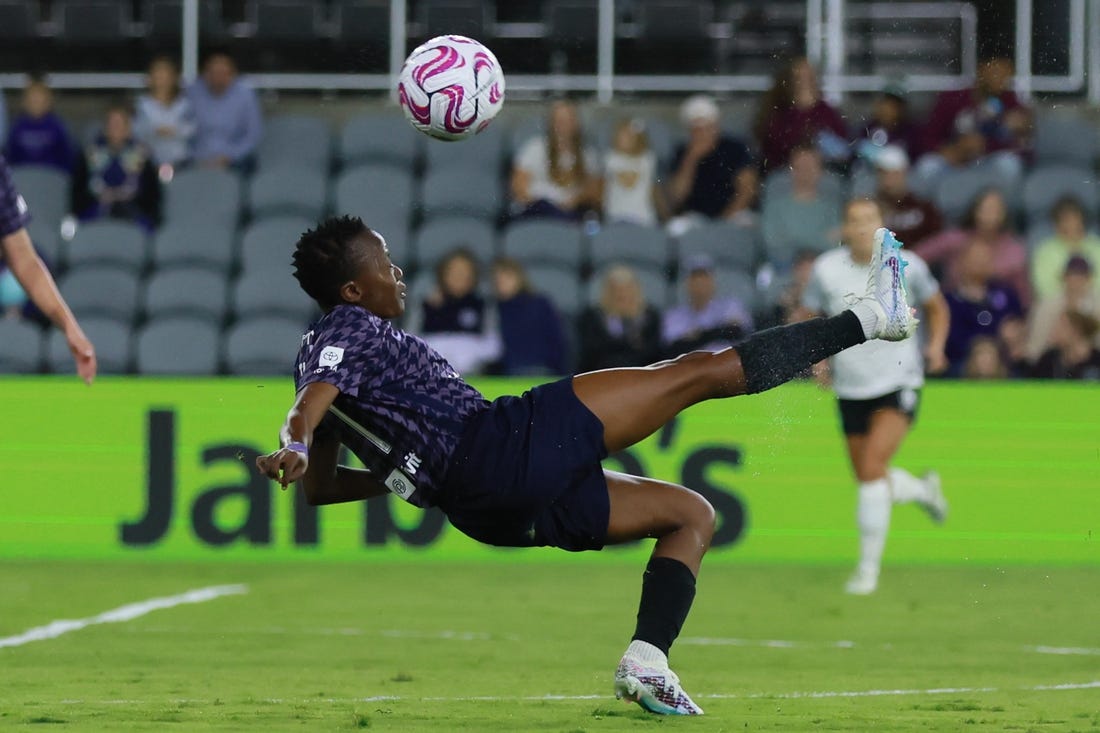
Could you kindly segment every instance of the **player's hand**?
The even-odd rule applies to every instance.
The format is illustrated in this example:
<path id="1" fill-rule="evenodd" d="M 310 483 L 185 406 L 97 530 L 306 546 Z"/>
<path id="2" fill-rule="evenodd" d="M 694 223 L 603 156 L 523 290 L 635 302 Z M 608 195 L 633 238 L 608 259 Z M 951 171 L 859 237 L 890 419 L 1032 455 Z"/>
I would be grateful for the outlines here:
<path id="1" fill-rule="evenodd" d="M 93 345 L 78 326 L 65 333 L 68 346 L 75 360 L 77 372 L 86 384 L 91 385 L 97 373 L 97 361 Z"/>
<path id="2" fill-rule="evenodd" d="M 258 469 L 268 478 L 277 482 L 284 488 L 301 478 L 305 473 L 308 467 L 308 457 L 303 453 L 286 448 L 282 448 L 269 454 L 258 456 L 256 462 Z"/>
<path id="3" fill-rule="evenodd" d="M 924 355 L 926 363 L 926 371 L 930 374 L 940 374 L 947 370 L 949 364 L 943 348 L 930 345 L 926 347 Z"/>

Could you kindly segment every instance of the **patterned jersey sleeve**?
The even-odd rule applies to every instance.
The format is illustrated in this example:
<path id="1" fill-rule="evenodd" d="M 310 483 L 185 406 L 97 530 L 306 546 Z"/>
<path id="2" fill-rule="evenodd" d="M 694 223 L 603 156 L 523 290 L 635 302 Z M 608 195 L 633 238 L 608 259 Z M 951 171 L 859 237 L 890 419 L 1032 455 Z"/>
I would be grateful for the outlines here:
<path id="1" fill-rule="evenodd" d="M 908 266 L 905 271 L 906 283 L 910 292 L 910 305 L 924 304 L 940 290 L 939 284 L 922 258 L 911 252 L 903 253 Z"/>
<path id="2" fill-rule="evenodd" d="M 25 227 L 29 222 L 30 218 L 27 205 L 16 189 L 11 171 L 5 159 L 0 156 L 0 237 L 5 237 Z"/>
<path id="3" fill-rule="evenodd" d="M 383 345 L 381 335 L 380 322 L 357 310 L 349 309 L 340 309 L 342 317 L 326 319 L 323 326 L 304 335 L 297 366 L 297 386 L 299 390 L 312 383 L 321 382 L 332 384 L 342 393 L 358 397 L 359 388 L 368 378 L 371 353 L 378 354 Z"/>

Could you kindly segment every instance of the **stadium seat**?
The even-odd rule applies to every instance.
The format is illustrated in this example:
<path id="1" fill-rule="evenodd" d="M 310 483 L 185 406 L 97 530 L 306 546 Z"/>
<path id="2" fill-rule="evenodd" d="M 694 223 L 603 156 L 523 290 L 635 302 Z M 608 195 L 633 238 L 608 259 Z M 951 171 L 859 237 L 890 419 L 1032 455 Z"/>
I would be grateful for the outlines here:
<path id="1" fill-rule="evenodd" d="M 241 237 L 240 256 L 241 269 L 245 272 L 265 272 L 273 270 L 288 270 L 295 245 L 302 233 L 314 227 L 314 222 L 301 216 L 288 215 L 271 217 L 255 221 L 245 229 Z"/>
<path id="2" fill-rule="evenodd" d="M 116 0 L 62 0 L 54 5 L 53 16 L 58 25 L 58 36 L 67 41 L 104 43 L 112 41 L 116 42 L 127 35 L 127 24 L 131 21 L 126 8 L 130 5 Z"/>
<path id="3" fill-rule="evenodd" d="M 425 224 L 415 233 L 413 247 L 417 268 L 431 268 L 447 253 L 459 247 L 464 247 L 472 251 L 483 265 L 488 264 L 495 255 L 496 236 L 490 224 L 480 219 L 464 217 L 439 218 Z"/>
<path id="4" fill-rule="evenodd" d="M 1048 220 L 1053 206 L 1058 200 L 1066 196 L 1073 196 L 1080 202 L 1090 220 L 1095 222 L 1098 208 L 1096 175 L 1091 169 L 1064 165 L 1051 165 L 1037 168 L 1031 171 L 1025 179 L 1022 191 L 1022 205 L 1029 222 Z"/>
<path id="5" fill-rule="evenodd" d="M 132 222 L 110 219 L 104 219 L 81 224 L 77 229 L 74 236 L 64 249 L 64 261 L 67 268 L 82 268 L 92 265 L 108 265 L 129 270 L 139 274 L 145 266 L 148 255 L 146 231 Z"/>
<path id="6" fill-rule="evenodd" d="M 717 264 L 740 269 L 747 272 L 753 271 L 761 259 L 762 249 L 759 231 L 753 227 L 748 227 L 729 222 L 714 222 L 688 230 L 679 238 L 677 246 L 680 264 L 690 255 L 705 254 L 713 258 Z"/>
<path id="7" fill-rule="evenodd" d="M 1018 182 L 1005 179 L 990 167 L 979 166 L 945 173 L 936 186 L 933 201 L 948 222 L 959 223 L 974 200 L 982 191 L 993 188 L 1001 191 L 1004 195 L 1010 211 L 1010 216 L 1014 215 L 1017 198 Z"/>
<path id="8" fill-rule="evenodd" d="M 419 158 L 423 135 L 414 130 L 402 116 L 391 112 L 358 116 L 348 120 L 341 132 L 339 150 L 341 164 L 345 167 L 369 162 L 391 164 L 410 172 Z"/>
<path id="9" fill-rule="evenodd" d="M 455 144 L 453 141 L 444 141 L 427 138 L 425 142 L 425 153 L 426 171 L 432 172 L 450 169 L 460 169 L 467 171 L 478 169 L 494 173 L 502 170 L 506 144 L 506 133 L 499 121 L 472 137 Z"/>
<path id="10" fill-rule="evenodd" d="M 429 171 L 423 180 L 421 192 L 421 211 L 426 220 L 434 217 L 463 215 L 483 218 L 491 221 L 495 220 L 501 211 L 503 200 L 499 178 L 494 172 L 472 169 L 447 168 L 439 171 Z"/>
<path id="11" fill-rule="evenodd" d="M 146 280 L 143 291 L 143 310 L 146 318 L 155 319 L 170 316 L 185 316 L 202 318 L 218 323 L 225 317 L 228 292 L 228 286 L 225 274 L 200 267 L 183 267 L 170 268 L 159 271 Z"/>
<path id="12" fill-rule="evenodd" d="M 334 213 L 338 215 L 346 214 L 361 217 L 367 225 L 377 230 L 376 219 L 390 223 L 401 221 L 407 228 L 414 201 L 414 183 L 412 174 L 407 170 L 393 165 L 383 164 L 369 164 L 345 170 L 336 181 L 333 192 Z"/>
<path id="13" fill-rule="evenodd" d="M 24 41 L 37 35 L 37 3 L 26 0 L 4 0 L 0 5 L 0 39 L 6 43 Z"/>
<path id="14" fill-rule="evenodd" d="M 218 372 L 220 350 L 218 326 L 206 319 L 191 317 L 168 317 L 153 319 L 138 331 L 135 341 L 135 369 L 140 375 L 212 375 Z"/>
<path id="15" fill-rule="evenodd" d="M 198 216 L 193 219 L 184 219 L 162 226 L 153 238 L 151 260 L 155 269 L 183 265 L 199 265 L 219 270 L 228 270 L 235 260 L 235 227 L 217 221 L 209 222 Z"/>
<path id="16" fill-rule="evenodd" d="M 37 218 L 33 218 L 26 228 L 35 248 L 51 267 L 60 270 L 62 254 L 60 233 L 56 225 L 46 222 L 40 222 Z"/>
<path id="17" fill-rule="evenodd" d="M 70 183 L 68 175 L 56 169 L 42 166 L 20 166 L 12 168 L 15 185 L 27 204 L 34 221 L 59 229 L 61 220 L 68 214 L 69 205 Z"/>
<path id="18" fill-rule="evenodd" d="M 288 317 L 302 323 L 307 322 L 318 314 L 317 304 L 301 289 L 289 266 L 281 270 L 276 269 L 259 271 L 245 271 L 234 285 L 231 292 L 231 307 L 236 319 L 267 315 Z"/>
<path id="19" fill-rule="evenodd" d="M 0 374 L 21 373 L 33 373 L 39 370 L 42 360 L 42 349 L 43 337 L 41 328 L 29 321 L 4 319 L 0 321 Z"/>
<path id="20" fill-rule="evenodd" d="M 1068 115 L 1049 113 L 1037 113 L 1035 123 L 1034 155 L 1036 164 L 1040 166 L 1059 164 L 1091 169 L 1096 161 L 1100 148 L 1095 123 L 1089 120 Z"/>
<path id="21" fill-rule="evenodd" d="M 549 298 L 564 318 L 570 319 L 583 309 L 585 303 L 581 295 L 581 284 L 576 270 L 552 265 L 532 265 L 525 270 L 533 291 Z"/>
<path id="22" fill-rule="evenodd" d="M 489 20 L 487 16 L 486 4 L 480 0 L 421 0 L 416 5 L 416 16 L 422 27 L 424 37 L 429 38 L 446 34 L 459 34 L 474 38 L 484 38 Z"/>
<path id="23" fill-rule="evenodd" d="M 144 36 L 147 42 L 155 47 L 165 43 L 178 43 L 182 37 L 182 10 L 183 0 L 144 0 L 142 12 L 142 17 L 144 24 Z M 222 16 L 222 0 L 203 0 L 199 5 L 199 31 L 200 39 L 207 41 L 222 39 L 226 34 Z"/>
<path id="24" fill-rule="evenodd" d="M 722 267 L 715 270 L 715 276 L 717 287 L 717 292 L 720 297 L 734 297 L 742 303 L 752 313 L 760 305 L 761 299 L 757 288 L 755 279 L 751 274 L 739 269 Z"/>
<path id="25" fill-rule="evenodd" d="M 646 302 L 660 310 L 665 308 L 674 302 L 674 290 L 671 286 L 666 271 L 645 267 L 631 266 L 641 285 L 643 294 Z M 587 300 L 590 305 L 598 304 L 602 295 L 603 281 L 609 268 L 604 268 L 595 272 L 589 279 L 587 283 Z"/>
<path id="26" fill-rule="evenodd" d="M 252 178 L 248 188 L 248 205 L 253 219 L 274 215 L 298 215 L 317 221 L 323 214 L 327 204 L 328 175 L 322 169 L 283 162 L 266 167 L 262 167 Z"/>
<path id="27" fill-rule="evenodd" d="M 306 323 L 302 320 L 264 316 L 242 320 L 223 334 L 222 351 L 228 372 L 237 375 L 271 375 L 286 376 L 292 374 L 295 364 L 295 358 Z"/>
<path id="28" fill-rule="evenodd" d="M 165 196 L 163 218 L 165 224 L 202 219 L 211 223 L 215 222 L 230 227 L 235 227 L 240 215 L 242 193 L 240 180 L 236 174 L 223 170 L 204 168 L 193 168 L 178 172 L 164 190 Z"/>
<path id="29" fill-rule="evenodd" d="M 139 281 L 137 275 L 129 270 L 96 265 L 69 271 L 59 282 L 59 289 L 73 311 L 83 317 L 87 315 L 102 315 L 128 324 L 135 318 L 139 297 Z"/>
<path id="30" fill-rule="evenodd" d="M 670 244 L 668 238 L 662 229 L 622 223 L 613 223 L 604 227 L 592 237 L 590 244 L 591 262 L 594 267 L 601 267 L 614 262 L 638 263 L 652 267 L 666 268 L 670 260 Z"/>
<path id="31" fill-rule="evenodd" d="M 333 136 L 328 122 L 320 116 L 293 114 L 283 114 L 264 119 L 263 139 L 257 151 L 257 161 L 260 172 L 270 167 L 279 168 L 289 165 L 297 169 L 309 169 L 324 173 L 328 171 L 332 154 Z"/>
<path id="32" fill-rule="evenodd" d="M 505 229 L 502 241 L 502 253 L 519 260 L 527 266 L 535 264 L 554 264 L 566 268 L 571 268 L 579 272 L 585 260 L 584 245 L 580 228 L 577 224 L 546 220 L 527 220 L 513 223 Z"/>
<path id="33" fill-rule="evenodd" d="M 124 374 L 130 371 L 132 356 L 132 337 L 128 319 L 122 320 L 106 317 L 86 316 L 82 314 L 80 320 L 82 329 L 95 346 L 99 374 Z M 54 328 L 48 335 L 45 352 L 46 365 L 52 373 L 74 373 L 75 364 L 63 333 Z"/>

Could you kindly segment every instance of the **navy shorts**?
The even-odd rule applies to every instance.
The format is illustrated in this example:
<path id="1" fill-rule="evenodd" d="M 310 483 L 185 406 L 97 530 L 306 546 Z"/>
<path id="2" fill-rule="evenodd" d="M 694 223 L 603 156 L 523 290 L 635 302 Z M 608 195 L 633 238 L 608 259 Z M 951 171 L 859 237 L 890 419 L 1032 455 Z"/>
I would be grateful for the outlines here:
<path id="1" fill-rule="evenodd" d="M 870 419 L 873 412 L 883 409 L 894 409 L 904 414 L 912 424 L 916 419 L 920 401 L 920 389 L 906 388 L 874 398 L 861 400 L 839 399 L 838 404 L 844 435 L 864 435 L 869 432 Z"/>
<path id="2" fill-rule="evenodd" d="M 491 545 L 515 547 L 550 546 L 572 551 L 601 550 L 606 540 L 610 509 L 608 490 L 601 463 L 606 456 L 602 423 L 575 395 L 570 378 L 536 387 L 520 396 L 503 396 L 470 420 L 453 455 L 438 503 L 453 525 L 468 536 Z"/>

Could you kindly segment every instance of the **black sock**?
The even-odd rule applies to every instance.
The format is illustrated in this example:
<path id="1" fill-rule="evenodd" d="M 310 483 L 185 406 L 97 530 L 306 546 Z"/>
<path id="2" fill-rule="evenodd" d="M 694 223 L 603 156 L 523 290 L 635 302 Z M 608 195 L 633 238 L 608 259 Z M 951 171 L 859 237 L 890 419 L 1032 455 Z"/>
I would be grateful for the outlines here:
<path id="1" fill-rule="evenodd" d="M 667 656 L 673 641 L 677 638 L 690 609 L 695 595 L 696 578 L 680 560 L 664 557 L 653 557 L 649 561 L 644 574 L 636 628 L 632 639 L 646 642 L 658 648 Z"/>
<path id="2" fill-rule="evenodd" d="M 844 311 L 835 317 L 813 319 L 799 323 L 771 328 L 757 333 L 735 346 L 745 377 L 747 393 L 752 394 L 764 391 L 785 383 L 819 361 L 865 341 L 863 329 L 858 317 L 850 311 Z"/>

